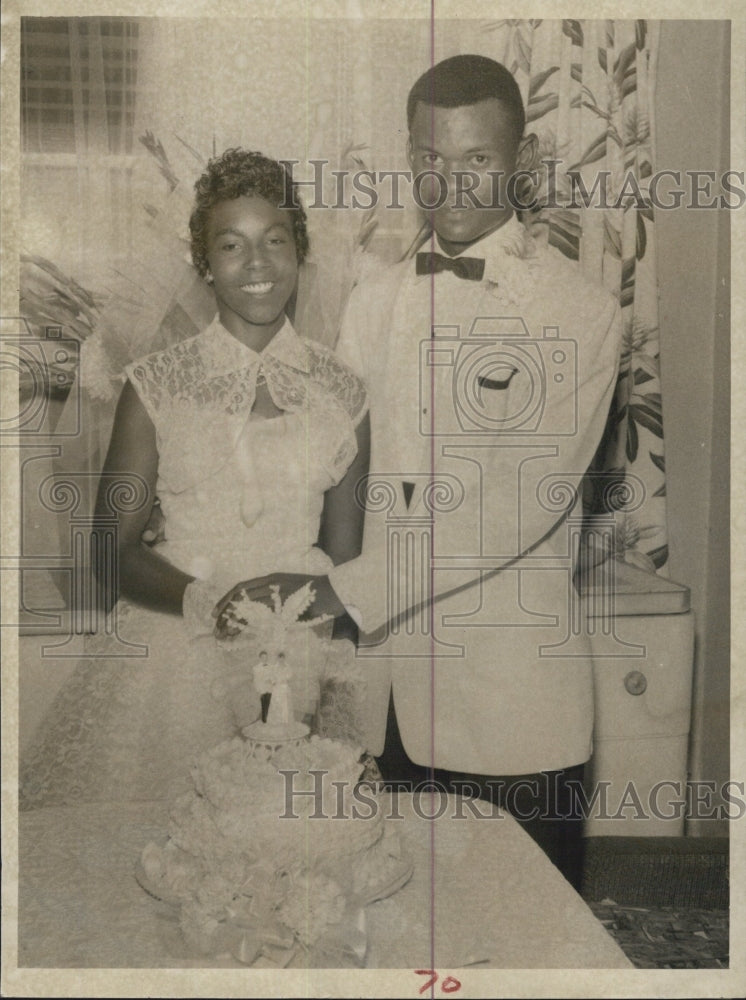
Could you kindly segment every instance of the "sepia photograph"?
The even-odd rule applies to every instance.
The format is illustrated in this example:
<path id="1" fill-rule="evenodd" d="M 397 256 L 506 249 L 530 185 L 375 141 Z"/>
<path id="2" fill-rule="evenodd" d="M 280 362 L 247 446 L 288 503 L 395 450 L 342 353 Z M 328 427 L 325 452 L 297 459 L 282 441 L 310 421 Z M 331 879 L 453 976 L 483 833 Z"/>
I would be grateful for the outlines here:
<path id="1" fill-rule="evenodd" d="M 696 20 L 670 3 L 640 19 L 624 4 L 575 5 L 574 19 L 550 2 L 535 2 L 524 19 L 502 3 L 445 0 L 189 4 L 13 1 L 2 15 L 2 258 L 0 452 L 2 479 L 2 992 L 4 996 L 742 996 L 746 988 L 744 674 L 739 658 L 738 601 L 739 427 L 743 305 L 745 23 L 735 8 L 716 1 Z"/>

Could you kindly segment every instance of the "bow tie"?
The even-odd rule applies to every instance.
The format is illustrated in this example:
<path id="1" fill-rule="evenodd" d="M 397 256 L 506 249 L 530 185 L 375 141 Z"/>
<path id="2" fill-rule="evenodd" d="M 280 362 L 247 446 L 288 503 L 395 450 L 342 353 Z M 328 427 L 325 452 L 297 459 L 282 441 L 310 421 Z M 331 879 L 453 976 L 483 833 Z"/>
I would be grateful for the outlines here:
<path id="1" fill-rule="evenodd" d="M 464 257 L 451 258 L 434 252 L 421 252 L 416 254 L 416 274 L 420 275 L 436 273 L 447 270 L 451 271 L 460 278 L 477 281 L 481 280 L 484 274 L 485 264 L 485 259 Z"/>

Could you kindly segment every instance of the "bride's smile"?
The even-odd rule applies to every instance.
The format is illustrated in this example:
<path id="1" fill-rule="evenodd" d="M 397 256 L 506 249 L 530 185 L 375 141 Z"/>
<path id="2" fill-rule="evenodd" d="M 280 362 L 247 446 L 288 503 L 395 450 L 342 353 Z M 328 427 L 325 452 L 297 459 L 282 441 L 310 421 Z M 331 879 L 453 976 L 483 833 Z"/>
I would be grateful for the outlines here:
<path id="1" fill-rule="evenodd" d="M 291 213 L 272 205 L 260 196 L 241 195 L 235 198 L 219 202 L 211 209 L 207 231 L 207 258 L 222 324 L 242 342 L 259 351 L 269 342 L 282 325 L 285 317 L 284 308 L 296 285 L 298 262 Z"/>

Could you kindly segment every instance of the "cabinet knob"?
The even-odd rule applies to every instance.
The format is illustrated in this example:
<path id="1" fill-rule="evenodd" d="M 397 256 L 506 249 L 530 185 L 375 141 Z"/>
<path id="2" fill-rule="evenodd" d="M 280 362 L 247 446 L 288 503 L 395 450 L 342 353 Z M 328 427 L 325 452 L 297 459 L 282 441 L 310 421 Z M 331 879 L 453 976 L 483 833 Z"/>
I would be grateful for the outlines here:
<path id="1" fill-rule="evenodd" d="M 647 678 L 642 672 L 635 670 L 628 673 L 624 679 L 624 685 L 628 693 L 635 696 L 643 694 L 647 687 Z"/>

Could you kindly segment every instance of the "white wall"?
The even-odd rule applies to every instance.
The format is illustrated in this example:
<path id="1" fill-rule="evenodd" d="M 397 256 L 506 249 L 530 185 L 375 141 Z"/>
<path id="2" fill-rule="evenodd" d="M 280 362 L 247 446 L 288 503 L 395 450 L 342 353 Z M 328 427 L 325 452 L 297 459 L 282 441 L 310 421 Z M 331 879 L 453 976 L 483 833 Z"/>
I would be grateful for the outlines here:
<path id="1" fill-rule="evenodd" d="M 722 782 L 729 777 L 729 617 L 728 461 L 729 451 L 729 217 L 726 211 L 683 209 L 656 213 L 659 261 L 662 388 L 666 458 L 671 577 L 690 587 L 696 619 L 694 715 L 689 772 L 694 779 Z M 722 171 L 729 167 L 729 37 L 727 21 L 672 21 L 662 23 L 656 104 L 657 169 Z M 724 832 L 724 824 L 702 822 L 691 825 L 690 832 L 707 835 Z"/>

